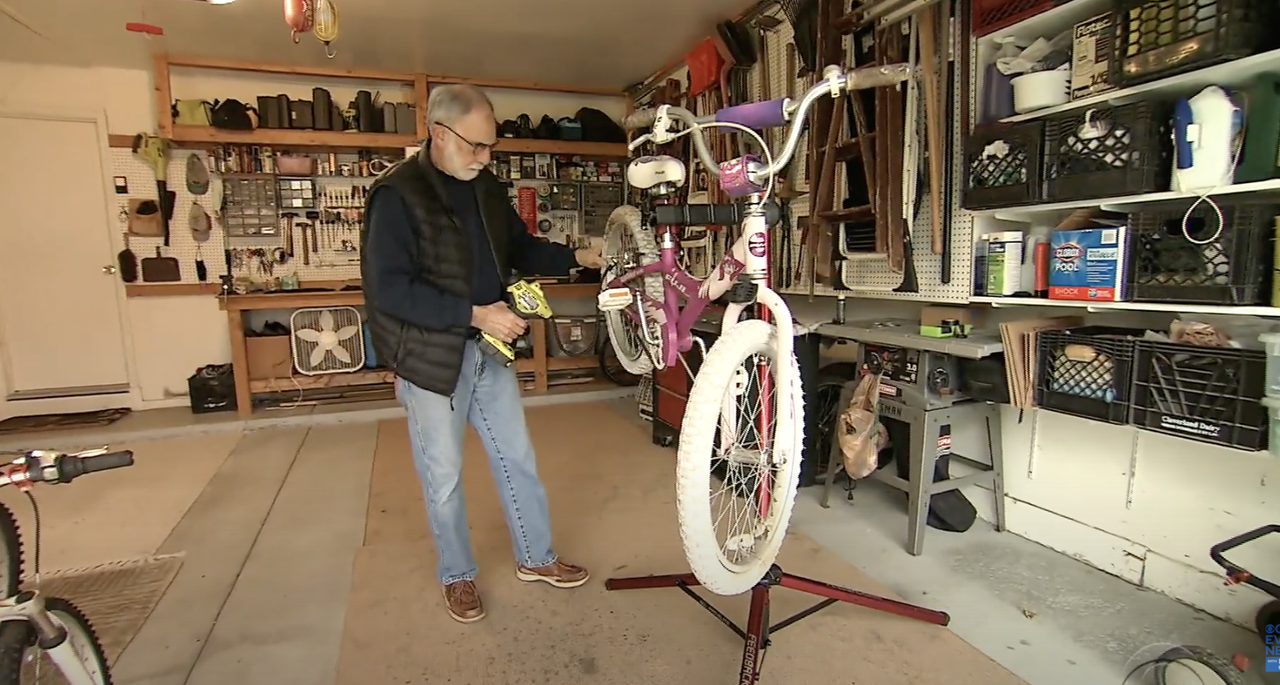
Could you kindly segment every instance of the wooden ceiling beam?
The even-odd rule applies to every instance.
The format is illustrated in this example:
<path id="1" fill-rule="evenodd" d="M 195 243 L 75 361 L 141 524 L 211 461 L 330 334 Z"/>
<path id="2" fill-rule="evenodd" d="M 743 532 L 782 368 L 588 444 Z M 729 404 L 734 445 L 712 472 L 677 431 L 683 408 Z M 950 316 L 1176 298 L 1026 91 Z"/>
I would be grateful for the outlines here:
<path id="1" fill-rule="evenodd" d="M 414 86 L 423 74 L 383 71 L 282 65 L 170 55 L 164 58 L 168 68 L 187 68 L 252 72 L 252 73 L 394 82 Z M 484 88 L 522 90 L 608 97 L 626 97 L 625 92 L 614 89 L 586 87 L 552 83 L 494 79 L 481 79 L 425 74 L 427 84 L 469 84 Z"/>

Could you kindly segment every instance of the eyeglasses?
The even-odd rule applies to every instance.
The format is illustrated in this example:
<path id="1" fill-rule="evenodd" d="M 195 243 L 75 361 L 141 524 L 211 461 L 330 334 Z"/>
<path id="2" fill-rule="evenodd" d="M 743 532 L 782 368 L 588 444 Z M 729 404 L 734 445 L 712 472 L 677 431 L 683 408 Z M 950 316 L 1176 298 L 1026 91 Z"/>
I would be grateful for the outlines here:
<path id="1" fill-rule="evenodd" d="M 485 153 L 492 153 L 495 149 L 497 145 L 497 141 L 490 143 L 476 143 L 463 136 L 449 126 L 442 123 L 437 124 L 450 132 L 463 142 L 470 146 L 474 155 L 478 157 Z"/>

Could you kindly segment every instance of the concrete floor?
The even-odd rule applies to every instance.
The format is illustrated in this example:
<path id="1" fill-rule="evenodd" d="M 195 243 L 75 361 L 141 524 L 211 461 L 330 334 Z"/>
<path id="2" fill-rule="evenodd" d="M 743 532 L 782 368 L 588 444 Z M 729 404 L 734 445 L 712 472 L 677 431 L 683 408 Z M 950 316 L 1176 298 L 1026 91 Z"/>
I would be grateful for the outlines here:
<path id="1" fill-rule="evenodd" d="M 173 491 L 151 515 L 144 497 L 131 498 L 131 520 L 154 522 L 147 535 L 124 527 L 116 534 L 130 539 L 113 545 L 112 527 L 102 526 L 92 553 L 67 548 L 88 507 L 101 506 L 101 498 L 89 495 L 99 488 L 130 486 L 113 472 L 41 493 L 45 569 L 102 562 L 139 554 L 186 550 L 184 570 L 116 666 L 117 685 L 289 685 L 332 683 L 337 650 L 317 647 L 339 643 L 354 552 L 363 534 L 376 421 L 399 413 L 395 403 L 274 412 L 247 424 L 226 416 L 192 417 L 184 409 L 131 416 L 106 429 L 0 437 L 0 448 L 18 445 L 59 447 L 152 440 L 184 441 L 191 453 L 200 455 L 201 472 L 171 486 L 159 481 L 150 485 Z M 1199 644 L 1225 655 L 1244 651 L 1260 669 L 1262 648 L 1257 636 L 1012 534 L 997 534 L 982 522 L 963 535 L 929 529 L 924 556 L 906 554 L 904 504 L 899 494 L 874 482 L 860 484 L 850 504 L 837 494 L 828 510 L 817 506 L 818 488 L 803 490 L 792 525 L 909 600 L 951 612 L 954 632 L 1032 685 L 1129 684 L 1153 682 L 1149 676 L 1125 678 L 1135 664 L 1179 643 Z M 169 463 L 169 479 L 182 464 Z M 189 507 L 177 507 L 188 490 Z"/>

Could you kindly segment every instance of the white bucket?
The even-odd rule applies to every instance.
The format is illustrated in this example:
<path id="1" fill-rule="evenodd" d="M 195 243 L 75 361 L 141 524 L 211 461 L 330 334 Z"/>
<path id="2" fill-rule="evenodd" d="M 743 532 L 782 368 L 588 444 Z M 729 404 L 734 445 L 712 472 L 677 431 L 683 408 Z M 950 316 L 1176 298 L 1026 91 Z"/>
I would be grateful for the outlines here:
<path id="1" fill-rule="evenodd" d="M 1011 79 L 1015 111 L 1020 114 L 1067 103 L 1070 98 L 1070 74 L 1068 70 L 1058 70 L 1034 72 L 1021 75 Z"/>

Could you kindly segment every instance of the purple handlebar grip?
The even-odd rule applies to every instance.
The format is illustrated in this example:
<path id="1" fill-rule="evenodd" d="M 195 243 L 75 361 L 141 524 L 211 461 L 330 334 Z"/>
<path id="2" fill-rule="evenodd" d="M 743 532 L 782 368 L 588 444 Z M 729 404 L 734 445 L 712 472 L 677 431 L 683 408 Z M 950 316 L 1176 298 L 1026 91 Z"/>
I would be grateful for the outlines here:
<path id="1" fill-rule="evenodd" d="M 735 123 L 756 130 L 783 126 L 787 123 L 784 114 L 784 104 L 787 98 L 778 98 L 769 101 L 733 106 L 719 110 L 716 114 L 716 122 L 722 122 Z"/>

